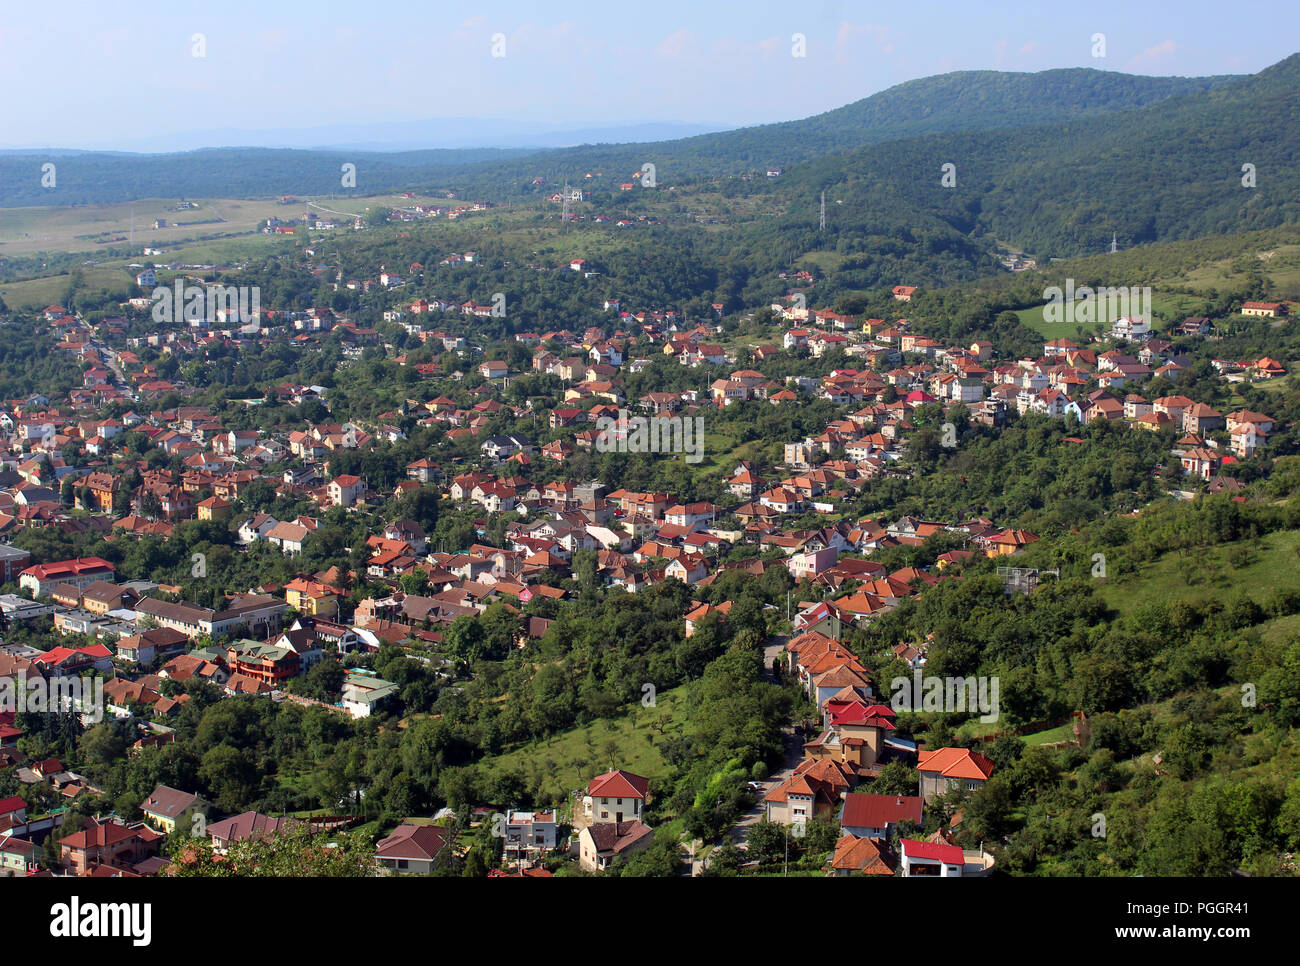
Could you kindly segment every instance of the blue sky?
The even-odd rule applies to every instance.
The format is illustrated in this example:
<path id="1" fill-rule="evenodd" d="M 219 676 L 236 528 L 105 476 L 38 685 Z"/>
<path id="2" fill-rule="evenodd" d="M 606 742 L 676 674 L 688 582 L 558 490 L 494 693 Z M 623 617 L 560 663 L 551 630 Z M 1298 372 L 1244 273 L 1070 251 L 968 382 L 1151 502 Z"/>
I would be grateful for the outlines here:
<path id="1" fill-rule="evenodd" d="M 803 117 L 845 104 L 908 79 L 960 69 L 1038 70 L 1071 65 L 1164 76 L 1254 72 L 1295 52 L 1300 32 L 1300 4 L 1275 2 L 1098 2 L 1081 9 L 1033 8 L 1032 2 L 881 3 L 858 0 L 806 0 L 796 3 L 622 2 L 372 3 L 233 0 L 209 4 L 24 3 L 8 5 L 0 17 L 0 146 L 110 147 L 149 135 L 185 133 L 203 147 L 203 130 L 264 130 L 461 117 L 543 121 L 574 128 L 648 121 L 685 121 L 731 126 Z M 1106 57 L 1092 57 L 1095 33 L 1106 35 Z M 193 57 L 191 37 L 204 34 L 205 57 Z M 806 37 L 806 57 L 793 56 L 795 33 Z M 495 34 L 504 35 L 504 57 L 491 56 Z"/>

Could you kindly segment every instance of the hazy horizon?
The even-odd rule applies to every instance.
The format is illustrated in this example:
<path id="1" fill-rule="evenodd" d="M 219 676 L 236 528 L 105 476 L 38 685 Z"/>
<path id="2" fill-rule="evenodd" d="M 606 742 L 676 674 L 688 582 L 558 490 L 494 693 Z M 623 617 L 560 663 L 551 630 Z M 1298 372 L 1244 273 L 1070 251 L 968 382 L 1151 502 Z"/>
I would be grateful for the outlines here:
<path id="1" fill-rule="evenodd" d="M 353 4 L 288 0 L 272 9 L 243 0 L 201 13 L 168 7 L 133 21 L 78 1 L 7 11 L 0 29 L 0 82 L 33 95 L 4 104 L 0 149 L 69 149 L 154 153 L 265 142 L 264 146 L 385 150 L 481 147 L 557 147 L 647 129 L 647 141 L 803 118 L 834 109 L 915 78 L 959 70 L 1036 71 L 1075 66 L 1161 77 L 1254 73 L 1290 54 L 1300 14 L 1248 0 L 1228 8 L 1202 0 L 1181 5 L 1177 17 L 1108 0 L 1084 10 L 1033 10 L 1009 3 L 954 10 L 946 5 L 887 12 L 837 0 L 793 11 L 771 1 L 718 10 L 671 0 L 648 10 L 580 2 L 567 5 L 555 24 L 520 0 L 486 4 L 472 17 L 402 0 L 360 23 Z M 1097 33 L 1105 35 L 1105 56 L 1095 56 Z M 57 42 L 50 39 L 50 20 L 60 23 Z"/>

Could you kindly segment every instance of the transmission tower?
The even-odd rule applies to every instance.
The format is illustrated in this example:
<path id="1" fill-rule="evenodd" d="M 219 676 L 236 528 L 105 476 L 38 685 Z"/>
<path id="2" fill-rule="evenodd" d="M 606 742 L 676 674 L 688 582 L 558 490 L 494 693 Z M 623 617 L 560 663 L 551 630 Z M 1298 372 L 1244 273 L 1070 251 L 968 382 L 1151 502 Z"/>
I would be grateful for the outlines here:
<path id="1" fill-rule="evenodd" d="M 825 194 L 823 190 L 821 193 L 820 208 L 820 219 L 819 230 L 824 232 L 826 224 Z"/>

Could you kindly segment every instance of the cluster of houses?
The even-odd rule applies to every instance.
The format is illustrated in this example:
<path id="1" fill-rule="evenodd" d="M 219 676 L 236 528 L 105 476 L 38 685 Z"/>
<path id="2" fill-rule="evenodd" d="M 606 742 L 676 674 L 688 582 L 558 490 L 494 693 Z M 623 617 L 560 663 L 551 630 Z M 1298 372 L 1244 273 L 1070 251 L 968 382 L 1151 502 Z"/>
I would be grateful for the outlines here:
<path id="1" fill-rule="evenodd" d="M 129 343 L 119 319 L 93 326 L 57 305 L 42 314 L 85 371 L 65 401 L 36 394 L 0 408 L 0 568 L 25 594 L 0 595 L 6 622 L 44 619 L 75 644 L 47 649 L 0 645 L 0 676 L 104 675 L 105 712 L 141 722 L 147 742 L 188 697 L 164 697 L 162 681 L 207 680 L 227 694 L 301 701 L 284 689 L 328 653 L 441 643 L 449 624 L 501 602 L 517 609 L 537 596 L 564 600 L 575 552 L 593 551 L 600 583 L 633 592 L 669 579 L 705 589 L 734 567 L 759 575 L 776 566 L 823 592 L 792 610 L 788 664 L 820 711 L 820 729 L 794 774 L 766 795 L 768 817 L 794 826 L 828 812 L 842 818 L 834 871 L 982 875 L 988 859 L 961 854 L 947 839 L 905 843 L 897 856 L 882 844 L 890 829 L 954 782 L 979 784 L 992 772 L 987 758 L 959 749 L 919 750 L 891 737 L 893 712 L 874 696 L 869 672 L 841 642 L 845 627 L 872 620 L 974 558 L 1014 556 L 1038 537 L 984 518 L 955 521 L 839 519 L 847 498 L 874 478 L 898 472 L 920 406 L 963 404 L 977 423 L 998 427 L 1012 410 L 1062 419 L 1123 421 L 1137 430 L 1174 431 L 1174 454 L 1189 476 L 1232 489 L 1222 465 L 1254 455 L 1277 429 L 1273 416 L 1243 408 L 1223 413 L 1187 395 L 1139 392 L 1159 377 L 1175 387 L 1192 362 L 1133 318 L 1111 326 L 1124 351 L 1049 340 L 1039 358 L 998 362 L 987 340 L 955 348 L 913 332 L 907 320 L 865 319 L 779 302 L 772 310 L 792 323 L 776 344 L 755 346 L 741 363 L 715 322 L 685 325 L 672 310 L 631 312 L 607 298 L 614 327 L 517 333 L 513 340 L 532 349 L 528 372 L 554 374 L 563 385 L 562 402 L 547 413 L 505 399 L 513 373 L 507 361 L 483 358 L 475 368 L 483 381 L 466 390 L 436 362 L 408 364 L 437 386 L 366 422 L 318 422 L 282 433 L 230 428 L 203 405 L 154 409 L 150 401 L 188 388 L 132 352 L 147 342 L 179 356 L 284 330 L 303 342 L 339 330 L 355 348 L 381 339 L 324 309 L 265 313 L 255 331 L 214 328 L 203 319 Z M 364 575 L 388 589 L 352 607 L 349 572 L 302 572 L 285 584 L 246 588 L 210 606 L 177 599 L 177 588 L 119 578 L 113 564 L 96 557 L 37 561 L 7 542 L 27 527 L 112 538 L 167 537 L 186 519 L 225 522 L 244 549 L 264 543 L 289 558 L 303 554 L 322 525 L 316 516 L 236 512 L 254 485 L 328 510 L 367 511 L 389 521 L 367 538 Z M 569 479 L 569 458 L 600 445 L 599 422 L 632 409 L 645 416 L 692 416 L 757 400 L 777 407 L 822 398 L 848 409 L 815 436 L 784 443 L 781 465 L 767 468 L 742 459 L 729 467 L 719 504 Z M 640 821 L 649 783 L 617 770 L 593 780 L 576 821 L 575 849 L 583 868 L 597 869 L 650 843 L 652 832 Z M 331 455 L 375 451 L 406 437 L 398 425 L 411 417 L 455 440 L 473 440 L 481 458 L 454 471 L 433 455 L 412 461 L 395 488 L 377 488 L 361 475 L 328 472 Z M 433 547 L 419 523 L 387 513 L 393 501 L 420 487 L 434 487 L 454 505 L 491 514 L 514 513 L 500 539 L 447 553 Z M 108 823 L 76 833 L 69 869 L 132 868 L 153 858 L 154 832 Z M 420 298 L 386 316 L 446 352 L 472 352 L 464 336 L 422 325 L 429 312 L 490 315 L 493 306 Z M 557 846 L 555 811 L 509 812 L 506 852 L 526 866 Z M 415 825 L 397 830 L 380 850 L 395 871 L 418 871 L 447 844 L 443 833 Z M 651 352 L 706 371 L 694 388 L 626 396 L 626 377 L 649 367 Z M 916 762 L 922 776 L 916 801 L 881 802 L 853 790 L 891 758 Z M 887 570 L 867 556 L 885 547 L 918 545 L 940 533 L 963 539 L 930 569 Z M 358 671 L 347 676 L 336 710 L 358 718 L 382 711 L 399 689 L 391 683 Z M 806 348 L 814 358 L 837 349 L 854 363 L 819 376 L 768 377 L 762 370 L 770 359 Z M 1269 358 L 1213 364 L 1225 381 L 1274 379 L 1287 373 L 1284 364 Z M 324 387 L 283 384 L 270 389 L 286 405 L 330 404 Z M 153 465 L 122 447 L 128 431 L 180 464 L 180 470 Z M 730 605 L 696 602 L 684 619 L 687 637 L 715 611 L 725 621 Z M 550 621 L 532 616 L 515 642 L 520 648 L 544 634 Z M 727 563 L 728 552 L 743 543 L 781 554 Z M 1245 315 L 1283 316 L 1283 303 L 1247 303 Z M 88 786 L 59 768 L 59 789 L 73 798 Z M 533 424 L 530 433 L 494 431 L 503 416 Z M 919 668 L 924 644 L 901 646 L 899 657 Z M 1187 319 L 1179 335 L 1205 335 L 1209 320 Z M 397 288 L 404 278 L 384 268 L 377 286 Z M 475 252 L 448 254 L 443 265 L 473 263 Z M 410 574 L 422 575 L 420 594 L 404 592 Z M 897 286 L 895 300 L 910 302 L 915 287 Z M 590 267 L 577 258 L 566 269 L 586 273 Z M 0 718 L 0 740 L 15 727 Z"/>
<path id="2" fill-rule="evenodd" d="M 786 779 L 776 783 L 763 798 L 766 819 L 790 827 L 800 836 L 814 818 L 837 819 L 842 833 L 828 867 L 833 875 L 983 876 L 992 868 L 993 858 L 982 850 L 963 850 L 952 843 L 952 827 L 937 830 L 923 841 L 900 836 L 896 851 L 888 841 L 904 820 L 920 831 L 924 807 L 935 797 L 960 786 L 975 791 L 993 774 L 994 764 L 984 755 L 966 748 L 918 749 L 914 741 L 895 737 L 897 712 L 874 694 L 871 673 L 835 635 L 813 628 L 791 637 L 785 648 L 786 670 L 803 687 L 820 712 L 815 737 L 804 743 L 804 756 Z M 917 796 L 884 795 L 856 791 L 859 782 L 880 776 L 881 767 L 893 760 L 915 766 L 920 777 Z M 833 631 L 839 626 L 827 615 L 818 625 Z M 912 655 L 916 666 L 924 665 L 924 656 Z M 907 648 L 900 646 L 899 657 L 906 657 Z"/>
<path id="3" fill-rule="evenodd" d="M 1147 337 L 1132 355 L 1115 348 L 1099 351 L 1060 337 L 1045 343 L 1040 358 L 994 363 L 991 343 L 979 339 L 967 347 L 945 347 L 936 340 L 910 334 L 905 319 L 890 324 L 870 318 L 862 326 L 871 338 L 853 341 L 831 330 L 792 328 L 785 333 L 785 348 L 825 345 L 828 338 L 850 355 L 862 357 L 867 367 L 835 369 L 822 379 L 792 378 L 790 390 L 847 406 L 865 405 L 829 423 L 820 435 L 785 444 L 785 465 L 798 469 L 823 468 L 851 483 L 887 472 L 905 447 L 908 434 L 916 428 L 910 414 L 924 405 L 965 405 L 972 422 L 995 427 L 1005 423 L 1010 412 L 1029 413 L 1086 424 L 1098 420 L 1122 422 L 1140 431 L 1172 430 L 1179 438 L 1173 452 L 1188 474 L 1211 482 L 1224 464 L 1252 457 L 1275 429 L 1274 417 L 1244 408 L 1225 412 L 1180 393 L 1146 396 L 1138 391 L 1158 377 L 1176 386 L 1192 361 L 1173 352 L 1169 341 Z M 1227 381 L 1272 379 L 1285 374 L 1285 367 L 1269 357 L 1245 364 L 1216 361 L 1214 365 Z M 812 321 L 830 327 L 856 328 L 854 319 L 828 312 L 809 312 Z M 723 403 L 753 397 L 735 383 L 741 374 L 734 374 L 731 381 L 716 384 Z M 779 394 L 767 394 L 768 401 L 779 405 Z M 831 459 L 841 451 L 845 459 Z"/>

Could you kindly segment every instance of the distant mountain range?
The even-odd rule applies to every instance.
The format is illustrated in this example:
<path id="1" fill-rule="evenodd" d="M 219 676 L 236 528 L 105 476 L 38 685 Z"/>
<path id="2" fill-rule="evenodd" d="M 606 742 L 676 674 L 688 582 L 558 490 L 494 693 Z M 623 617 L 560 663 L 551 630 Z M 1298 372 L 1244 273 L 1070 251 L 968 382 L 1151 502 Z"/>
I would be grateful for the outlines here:
<path id="1" fill-rule="evenodd" d="M 661 185 L 707 181 L 726 175 L 782 168 L 781 178 L 758 177 L 727 189 L 771 199 L 752 242 L 766 245 L 773 227 L 787 233 L 816 231 L 816 199 L 823 189 L 835 203 L 827 223 L 843 252 L 865 250 L 907 233 L 942 249 L 987 250 L 993 237 L 1043 256 L 1097 251 L 1116 233 L 1122 245 L 1271 226 L 1300 219 L 1300 53 L 1254 75 L 1158 79 L 1082 68 L 1034 73 L 959 72 L 911 81 L 838 109 L 806 119 L 658 141 L 589 144 L 555 149 L 492 147 L 391 151 L 218 148 L 178 154 L 129 155 L 100 152 L 58 155 L 58 188 L 40 187 L 39 166 L 53 154 L 0 153 L 0 205 L 84 204 L 147 197 L 261 197 L 340 194 L 340 164 L 357 164 L 357 194 L 454 189 L 462 199 L 528 200 L 598 170 L 606 177 L 585 184 L 617 196 L 617 182 L 653 161 Z M 421 124 L 373 126 L 374 141 L 418 140 Z M 487 137 L 492 122 L 462 122 L 456 137 Z M 956 189 L 941 187 L 940 170 L 948 163 L 956 170 Z M 551 134 L 557 137 L 629 133 L 637 128 Z M 803 239 L 804 250 L 837 245 L 834 239 Z M 1256 188 L 1243 186 L 1243 165 L 1253 165 Z M 324 143 L 344 130 L 318 129 Z"/>
<path id="2" fill-rule="evenodd" d="M 593 165 L 637 162 L 649 152 L 669 160 L 676 176 L 726 172 L 790 163 L 869 145 L 938 132 L 998 129 L 1115 113 L 1189 93 L 1209 91 L 1233 82 L 1234 77 L 1154 78 L 1085 69 L 1065 69 L 1038 73 L 958 72 L 907 82 L 846 106 L 807 119 L 713 133 L 699 133 L 703 126 L 671 123 L 566 130 L 528 122 L 456 119 L 365 125 L 341 125 L 275 133 L 235 129 L 177 136 L 172 143 L 248 145 L 159 154 L 65 149 L 0 151 L 0 206 L 118 202 L 147 196 L 232 197 L 333 193 L 340 187 L 335 173 L 344 159 L 366 171 L 363 194 L 418 186 L 423 174 L 482 181 L 483 177 L 512 179 L 557 173 L 557 177 L 573 176 Z M 45 189 L 31 173 L 52 158 L 63 158 L 56 189 Z M 495 169 L 489 162 L 529 156 L 529 164 Z"/>
<path id="3" fill-rule="evenodd" d="M 486 118 L 441 118 L 404 122 L 374 123 L 342 123 L 308 128 L 263 130 L 231 127 L 160 135 L 131 136 L 114 140 L 112 149 L 85 144 L 76 149 L 50 149 L 35 147 L 0 149 L 0 155 L 65 155 L 77 153 L 123 154 L 152 154 L 189 151 L 208 148 L 241 146 L 276 149 L 382 152 L 474 148 L 537 149 L 558 148 L 585 144 L 641 142 L 673 139 L 730 129 L 731 125 L 663 122 L 576 127 L 539 122 Z"/>

